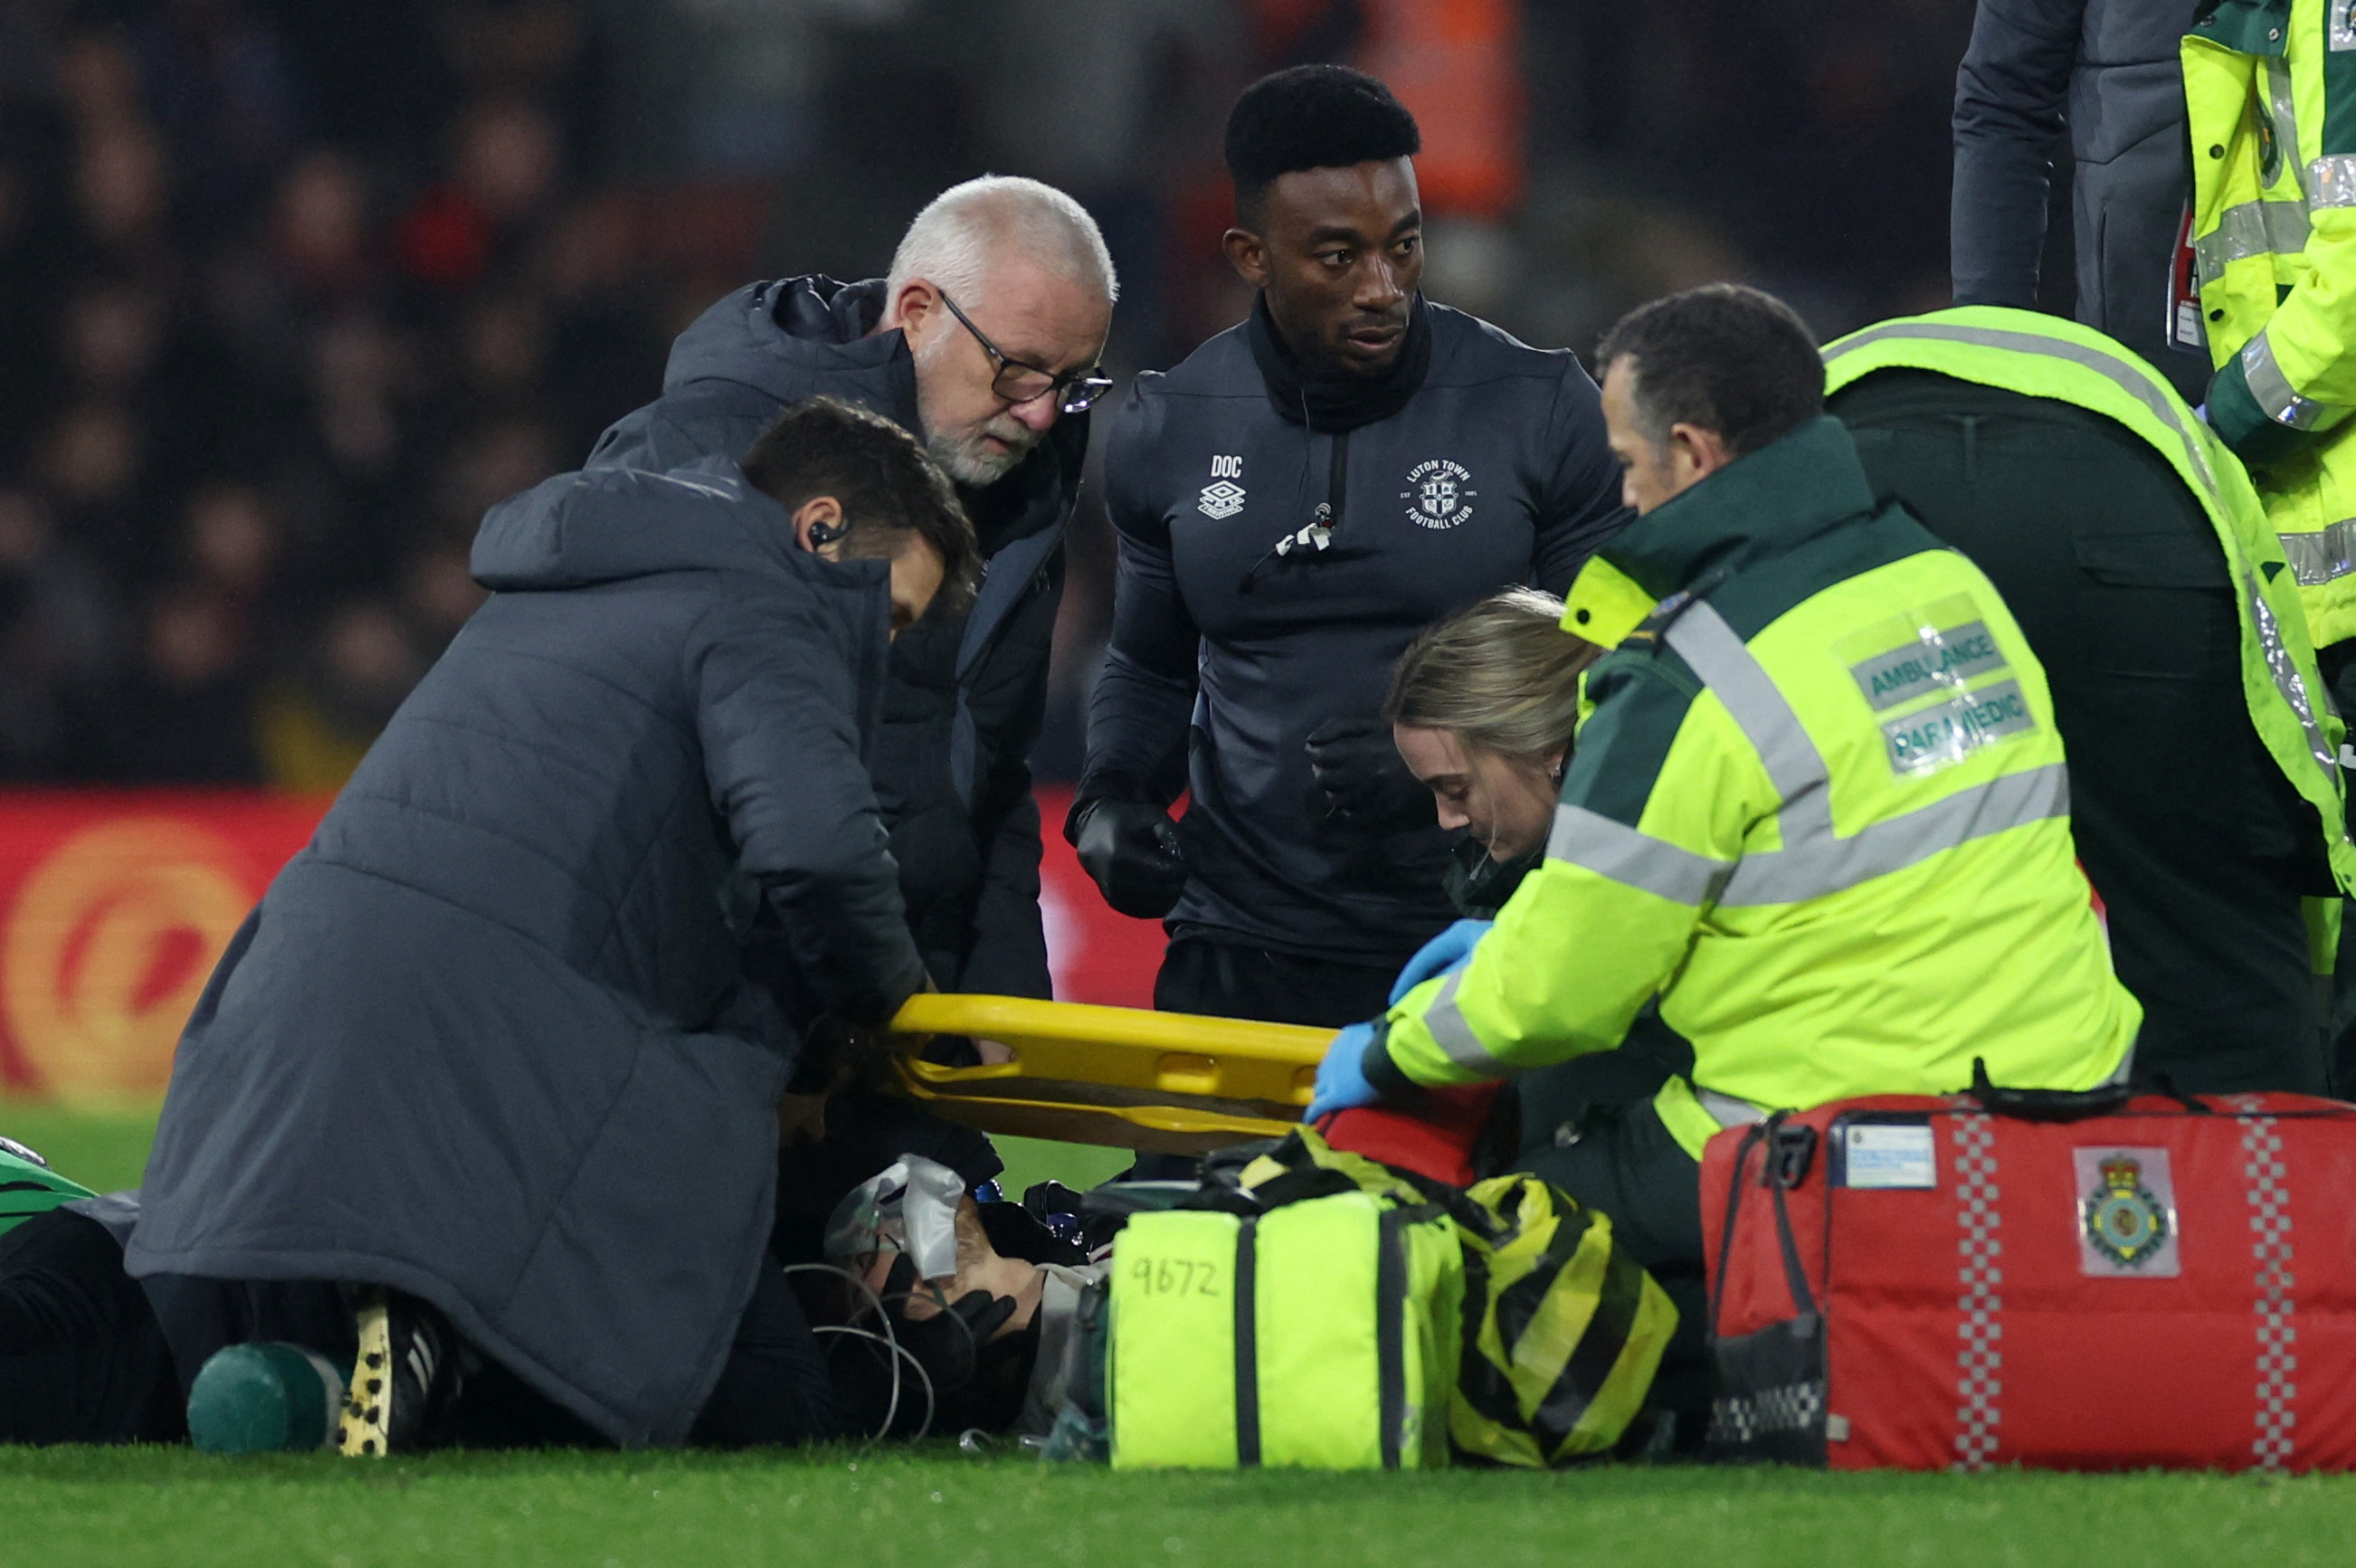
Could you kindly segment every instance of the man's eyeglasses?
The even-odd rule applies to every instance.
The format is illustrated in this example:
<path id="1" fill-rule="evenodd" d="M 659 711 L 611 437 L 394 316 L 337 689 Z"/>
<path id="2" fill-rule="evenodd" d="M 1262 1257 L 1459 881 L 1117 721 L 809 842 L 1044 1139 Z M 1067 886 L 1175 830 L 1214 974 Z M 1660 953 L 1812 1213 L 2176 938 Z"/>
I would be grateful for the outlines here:
<path id="1" fill-rule="evenodd" d="M 992 390 L 997 396 L 1011 404 L 1027 403 L 1051 392 L 1057 394 L 1060 413 L 1080 413 L 1112 388 L 1114 381 L 1098 367 L 1070 371 L 1059 376 L 1044 369 L 1011 358 L 995 346 L 946 293 L 936 288 L 943 303 L 980 344 L 996 366 Z"/>

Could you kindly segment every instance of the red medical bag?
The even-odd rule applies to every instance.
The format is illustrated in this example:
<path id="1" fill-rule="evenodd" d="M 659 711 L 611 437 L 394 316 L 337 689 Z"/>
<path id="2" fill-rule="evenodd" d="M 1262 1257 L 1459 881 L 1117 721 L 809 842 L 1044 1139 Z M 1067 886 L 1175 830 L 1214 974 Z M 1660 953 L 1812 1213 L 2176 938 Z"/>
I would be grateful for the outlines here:
<path id="1" fill-rule="evenodd" d="M 1722 1378 L 1707 1449 L 1719 1456 L 1861 1468 L 1972 1469 L 2009 1463 L 2053 1468 L 2356 1468 L 2356 1105 L 2286 1094 L 2179 1098 L 2047 1094 L 1985 1089 L 1980 1097 L 1855 1099 L 1719 1133 L 1707 1149 L 1701 1178 L 1713 1347 Z"/>

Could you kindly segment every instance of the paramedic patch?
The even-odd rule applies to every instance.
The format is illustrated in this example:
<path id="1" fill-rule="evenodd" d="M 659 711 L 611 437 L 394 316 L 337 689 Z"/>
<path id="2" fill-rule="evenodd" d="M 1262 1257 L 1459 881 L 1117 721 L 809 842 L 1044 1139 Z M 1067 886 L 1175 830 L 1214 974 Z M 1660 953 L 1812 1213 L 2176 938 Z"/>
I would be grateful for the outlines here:
<path id="1" fill-rule="evenodd" d="M 1958 762 L 1980 747 L 2034 730 L 2036 725 L 2018 682 L 2007 679 L 1884 723 L 1881 727 L 1892 772 L 1901 776 L 1926 772 Z"/>
<path id="2" fill-rule="evenodd" d="M 2072 1150 L 2078 1196 L 2077 1222 L 2082 1273 L 2091 1277 L 2171 1278 L 2179 1275 L 2179 1237 L 2169 1151 L 2163 1147 L 2093 1147 Z"/>
<path id="3" fill-rule="evenodd" d="M 1970 679 L 2004 668 L 2006 661 L 1985 621 L 1976 619 L 1951 628 L 1924 628 L 1906 642 L 1851 665 L 1850 673 L 1871 707 L 1879 712 L 1945 690 L 1958 690 Z"/>

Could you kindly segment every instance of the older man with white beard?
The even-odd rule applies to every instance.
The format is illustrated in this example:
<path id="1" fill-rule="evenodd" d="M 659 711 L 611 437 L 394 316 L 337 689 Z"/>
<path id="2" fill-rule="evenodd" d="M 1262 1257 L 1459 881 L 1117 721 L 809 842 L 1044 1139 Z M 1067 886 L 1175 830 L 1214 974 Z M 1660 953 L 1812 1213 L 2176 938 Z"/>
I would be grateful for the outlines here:
<path id="1" fill-rule="evenodd" d="M 1098 368 L 1118 284 L 1098 226 L 1070 197 L 1031 179 L 989 177 L 946 190 L 912 220 L 885 278 L 848 285 L 816 274 L 752 285 L 713 305 L 676 342 L 659 399 L 619 421 L 600 439 L 589 463 L 667 470 L 712 454 L 738 456 L 784 404 L 820 393 L 863 403 L 916 433 L 958 484 L 989 562 L 985 585 L 969 616 L 935 618 L 897 640 L 873 768 L 913 929 L 930 972 L 942 989 L 1045 997 L 1051 991 L 1038 901 L 1039 821 L 1025 758 L 1042 724 L 1051 639 L 1064 581 L 1062 531 L 1076 497 L 1087 441 L 1086 410 L 1109 385 Z"/>

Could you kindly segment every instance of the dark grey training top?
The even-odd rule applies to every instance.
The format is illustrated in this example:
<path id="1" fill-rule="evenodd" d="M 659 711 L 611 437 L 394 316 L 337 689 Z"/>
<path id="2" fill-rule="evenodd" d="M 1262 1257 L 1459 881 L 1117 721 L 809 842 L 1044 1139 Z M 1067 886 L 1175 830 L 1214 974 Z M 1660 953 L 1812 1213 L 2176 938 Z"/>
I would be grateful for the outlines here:
<path id="1" fill-rule="evenodd" d="M 1333 959 L 1394 963 L 1450 921 L 1446 839 L 1435 823 L 1380 838 L 1327 818 L 1303 748 L 1309 733 L 1328 719 L 1377 712 L 1394 660 L 1421 627 L 1501 587 L 1534 582 L 1560 592 L 1587 556 L 1625 521 L 1594 385 L 1569 351 L 1537 351 L 1473 317 L 1430 305 L 1431 356 L 1421 385 L 1397 414 L 1333 435 L 1280 413 L 1241 326 L 1214 338 L 1171 372 L 1141 376 L 1112 424 L 1105 478 L 1120 553 L 1111 649 L 1091 703 L 1087 766 L 1078 795 L 1170 800 L 1192 789 L 1183 832 L 1194 875 L 1171 918 L 1171 929 Z M 1340 503 L 1330 549 L 1270 557 L 1270 548 L 1330 500 Z"/>

